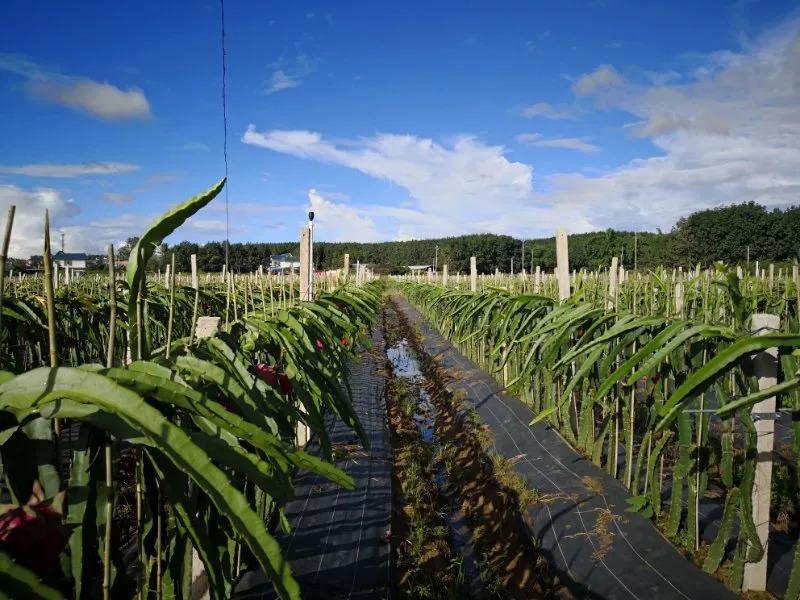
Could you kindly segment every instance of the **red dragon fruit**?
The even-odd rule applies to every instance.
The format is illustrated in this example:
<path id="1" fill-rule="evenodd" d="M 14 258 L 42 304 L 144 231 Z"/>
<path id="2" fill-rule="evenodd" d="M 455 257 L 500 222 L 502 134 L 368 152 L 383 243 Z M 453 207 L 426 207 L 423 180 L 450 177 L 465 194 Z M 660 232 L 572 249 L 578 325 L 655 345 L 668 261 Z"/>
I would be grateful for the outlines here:
<path id="1" fill-rule="evenodd" d="M 292 382 L 287 375 L 283 373 L 279 373 L 277 376 L 279 384 L 280 392 L 285 395 L 290 394 L 293 390 L 293 386 Z"/>
<path id="2" fill-rule="evenodd" d="M 41 575 L 47 575 L 57 571 L 59 564 L 59 555 L 67 542 L 63 525 L 62 506 L 65 492 L 61 492 L 51 499 L 46 501 L 41 487 L 37 480 L 34 484 L 32 496 L 24 506 L 4 505 L 0 507 L 0 550 L 7 552 L 19 564 L 32 570 Z"/>
<path id="3" fill-rule="evenodd" d="M 265 381 L 268 385 L 273 386 L 276 384 L 277 378 L 277 373 L 274 367 L 264 363 L 260 363 L 256 365 L 256 370 L 263 381 Z"/>

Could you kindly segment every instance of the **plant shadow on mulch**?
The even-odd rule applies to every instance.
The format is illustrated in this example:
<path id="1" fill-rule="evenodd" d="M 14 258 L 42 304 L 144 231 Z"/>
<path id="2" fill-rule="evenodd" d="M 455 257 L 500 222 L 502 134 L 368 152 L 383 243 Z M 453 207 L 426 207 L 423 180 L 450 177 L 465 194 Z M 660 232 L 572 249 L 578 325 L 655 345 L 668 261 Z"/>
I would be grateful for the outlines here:
<path id="1" fill-rule="evenodd" d="M 475 413 L 445 388 L 445 373 L 421 348 L 417 334 L 389 297 L 385 309 L 397 337 L 405 337 L 415 351 L 427 380 L 426 389 L 437 409 L 435 428 L 437 439 L 441 447 L 437 457 L 446 478 L 448 493 L 457 500 L 474 537 L 481 578 L 489 597 L 519 600 L 539 598 L 601 598 L 553 567 L 554 562 L 547 552 L 537 546 L 524 519 L 529 505 L 542 500 L 535 490 L 530 490 L 513 468 L 513 462 L 491 451 L 491 434 Z M 392 536 L 404 534 L 399 529 Z"/>

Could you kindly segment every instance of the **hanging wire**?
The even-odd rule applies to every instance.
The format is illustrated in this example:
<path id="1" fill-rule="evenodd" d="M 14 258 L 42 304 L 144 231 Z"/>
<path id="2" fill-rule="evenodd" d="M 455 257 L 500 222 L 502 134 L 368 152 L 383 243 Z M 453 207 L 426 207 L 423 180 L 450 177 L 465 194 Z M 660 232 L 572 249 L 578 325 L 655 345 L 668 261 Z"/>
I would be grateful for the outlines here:
<path id="1" fill-rule="evenodd" d="M 221 32 L 222 83 L 222 88 L 221 92 L 224 132 L 223 142 L 224 174 L 226 179 L 225 192 L 225 224 L 226 234 L 224 258 L 225 258 L 225 269 L 227 273 L 230 270 L 229 263 L 229 200 L 228 193 L 229 185 L 227 181 L 228 175 L 228 160 L 227 147 L 228 127 L 227 116 L 226 93 L 226 64 L 225 33 L 224 0 L 220 0 Z"/>

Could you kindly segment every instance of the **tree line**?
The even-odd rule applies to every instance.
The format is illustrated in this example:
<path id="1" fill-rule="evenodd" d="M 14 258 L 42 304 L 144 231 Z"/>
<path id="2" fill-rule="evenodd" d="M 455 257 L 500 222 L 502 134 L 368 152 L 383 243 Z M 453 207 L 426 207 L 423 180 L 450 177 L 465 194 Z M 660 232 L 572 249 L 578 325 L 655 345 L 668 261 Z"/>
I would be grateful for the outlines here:
<path id="1" fill-rule="evenodd" d="M 670 232 L 636 232 L 615 230 L 569 235 L 570 267 L 593 269 L 608 265 L 612 257 L 618 256 L 623 264 L 642 268 L 708 265 L 718 260 L 733 264 L 744 264 L 747 260 L 767 262 L 792 262 L 798 259 L 800 248 L 800 207 L 771 210 L 752 202 L 695 212 L 679 220 Z M 408 265 L 448 264 L 450 272 L 469 271 L 469 256 L 476 256 L 479 271 L 488 273 L 498 269 L 504 272 L 514 271 L 538 265 L 547 270 L 555 267 L 555 237 L 523 240 L 519 239 L 510 236 L 490 234 L 472 234 L 446 238 L 372 243 L 342 242 L 315 242 L 314 260 L 316 269 L 340 268 L 347 252 L 353 265 L 358 260 L 389 272 L 403 272 Z M 229 258 L 231 269 L 237 272 L 253 272 L 261 265 L 269 265 L 270 256 L 287 252 L 299 255 L 299 242 L 274 243 L 230 243 Z M 177 269 L 184 272 L 190 270 L 190 256 L 196 253 L 199 270 L 210 272 L 221 271 L 225 261 L 225 242 L 194 243 L 182 242 L 161 250 L 161 256 L 174 251 Z"/>

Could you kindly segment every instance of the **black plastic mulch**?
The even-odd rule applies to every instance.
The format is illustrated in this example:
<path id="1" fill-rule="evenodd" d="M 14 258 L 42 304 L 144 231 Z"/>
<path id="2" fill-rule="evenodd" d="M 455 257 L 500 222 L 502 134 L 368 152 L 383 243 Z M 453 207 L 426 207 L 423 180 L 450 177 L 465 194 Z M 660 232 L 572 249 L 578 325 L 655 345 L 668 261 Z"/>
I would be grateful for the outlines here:
<path id="1" fill-rule="evenodd" d="M 389 596 L 390 545 L 384 541 L 391 524 L 391 469 L 389 437 L 384 394 L 384 379 L 378 371 L 378 362 L 369 353 L 363 353 L 360 361 L 352 365 L 349 380 L 353 396 L 353 406 L 370 440 L 370 448 L 364 451 L 354 433 L 337 419 L 331 419 L 328 428 L 332 444 L 344 453 L 336 465 L 347 471 L 356 481 L 356 490 L 349 491 L 328 482 L 323 478 L 308 472 L 300 472 L 295 479 L 295 499 L 286 505 L 286 515 L 292 527 L 291 534 L 277 538 L 300 586 L 303 599 L 383 599 Z M 237 587 L 236 599 L 271 599 L 276 597 L 271 585 L 260 571 L 245 573 Z M 375 335 L 372 340 L 379 346 L 381 339 Z"/>
<path id="2" fill-rule="evenodd" d="M 724 599 L 736 596 L 681 555 L 650 521 L 635 513 L 626 512 L 628 493 L 623 485 L 569 447 L 557 432 L 543 423 L 529 427 L 533 412 L 520 401 L 502 392 L 497 382 L 466 358 L 424 320 L 419 313 L 402 298 L 397 298 L 398 305 L 413 325 L 418 325 L 424 350 L 446 369 L 455 369 L 458 375 L 446 384 L 451 392 L 462 391 L 465 401 L 474 407 L 482 420 L 492 431 L 495 451 L 508 458 L 518 457 L 514 467 L 525 479 L 529 487 L 541 493 L 544 499 L 529 510 L 529 526 L 555 568 L 583 589 L 578 596 L 611 599 Z"/>

